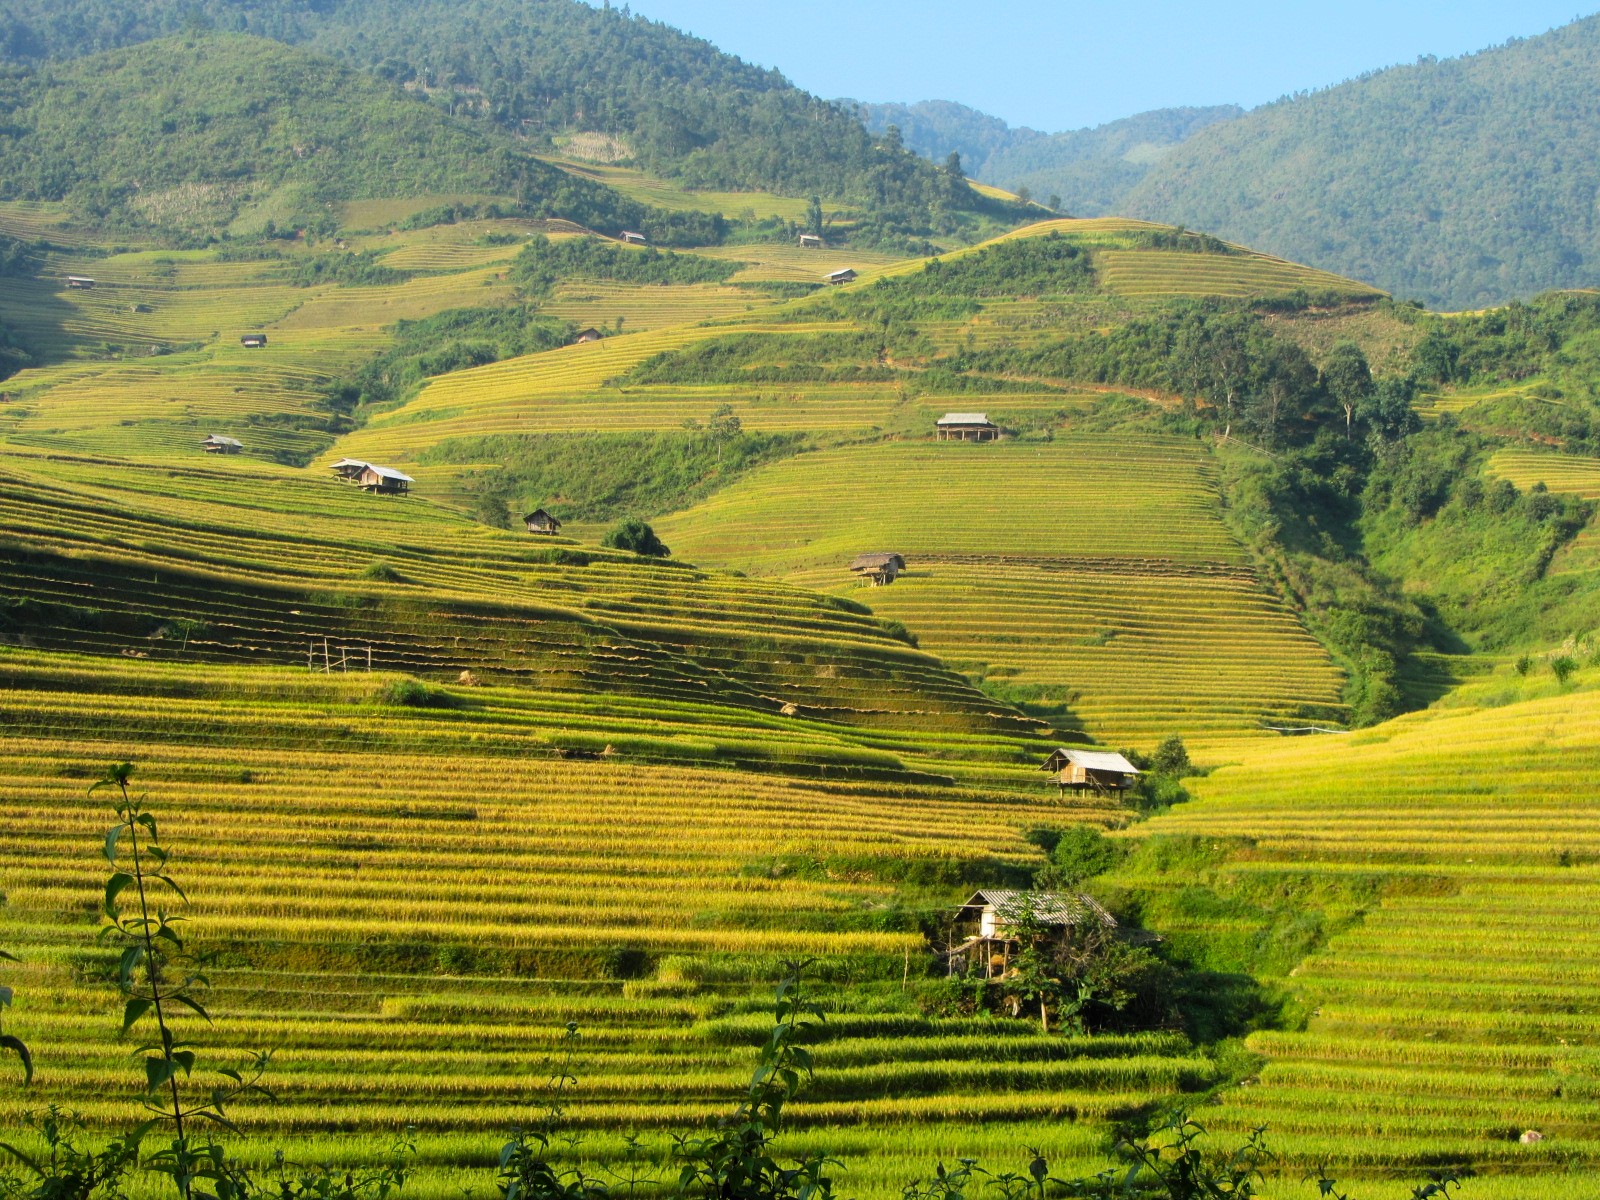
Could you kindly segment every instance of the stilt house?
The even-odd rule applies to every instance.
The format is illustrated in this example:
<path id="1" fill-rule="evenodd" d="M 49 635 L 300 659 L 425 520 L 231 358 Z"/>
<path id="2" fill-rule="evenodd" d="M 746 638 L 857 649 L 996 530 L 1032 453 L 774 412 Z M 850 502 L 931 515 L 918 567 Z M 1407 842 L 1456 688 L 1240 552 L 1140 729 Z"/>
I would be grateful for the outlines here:
<path id="1" fill-rule="evenodd" d="M 266 334 L 258 332 L 246 334 L 241 337 L 241 345 L 246 348 L 260 348 L 265 347 L 268 343 L 268 338 Z"/>
<path id="2" fill-rule="evenodd" d="M 96 282 L 93 278 L 80 276 L 69 276 L 65 279 L 67 288 L 73 290 L 90 290 L 96 288 Z"/>
<path id="3" fill-rule="evenodd" d="M 799 234 L 799 247 L 819 249 L 825 245 L 824 239 L 821 236 L 813 234 Z"/>
<path id="4" fill-rule="evenodd" d="M 1023 949 L 1023 930 L 1031 921 L 1037 935 L 1059 944 L 1068 944 L 1078 931 L 1116 932 L 1119 923 L 1100 903 L 1084 893 L 1028 892 L 989 889 L 976 892 L 957 912 L 955 929 L 958 940 L 947 953 L 949 975 L 976 975 L 987 979 L 1002 978 L 1010 969 L 1013 958 Z"/>
<path id="5" fill-rule="evenodd" d="M 201 445 L 206 453 L 217 454 L 235 454 L 243 449 L 241 441 L 225 436 L 212 434 L 202 441 Z"/>
<path id="6" fill-rule="evenodd" d="M 1059 748 L 1044 763 L 1042 769 L 1048 772 L 1061 789 L 1086 790 L 1103 793 L 1123 791 L 1132 786 L 1141 772 L 1122 754 L 1114 752 Z"/>
<path id="7" fill-rule="evenodd" d="M 900 573 L 907 569 L 904 557 L 896 553 L 877 552 L 858 555 L 850 564 L 851 571 L 859 578 L 869 580 L 872 586 L 885 586 L 893 583 Z"/>
<path id="8" fill-rule="evenodd" d="M 849 267 L 829 273 L 826 277 L 826 282 L 832 285 L 842 285 L 855 281 L 858 277 L 856 271 Z"/>
<path id="9" fill-rule="evenodd" d="M 630 231 L 623 231 L 620 236 L 622 241 L 629 244 L 639 245 L 643 246 L 648 244 L 645 236 L 641 233 Z"/>
<path id="10" fill-rule="evenodd" d="M 541 507 L 525 515 L 524 520 L 529 534 L 548 535 L 554 535 L 558 533 L 563 523 Z"/>
<path id="11" fill-rule="evenodd" d="M 347 458 L 343 458 L 329 467 L 339 479 L 348 482 L 353 482 L 359 479 L 363 471 L 370 465 L 364 461 Z"/>
<path id="12" fill-rule="evenodd" d="M 408 493 L 410 484 L 415 480 L 400 472 L 389 468 L 367 464 L 357 478 L 357 482 L 363 489 L 373 493 L 391 495 Z"/>
<path id="13" fill-rule="evenodd" d="M 937 438 L 942 441 L 953 440 L 981 442 L 996 440 L 999 436 L 999 428 L 989 420 L 985 413 L 947 413 L 936 422 Z"/>
<path id="14" fill-rule="evenodd" d="M 574 339 L 574 344 L 586 344 L 600 341 L 603 336 L 598 329 L 591 327 L 585 329 L 578 333 Z"/>

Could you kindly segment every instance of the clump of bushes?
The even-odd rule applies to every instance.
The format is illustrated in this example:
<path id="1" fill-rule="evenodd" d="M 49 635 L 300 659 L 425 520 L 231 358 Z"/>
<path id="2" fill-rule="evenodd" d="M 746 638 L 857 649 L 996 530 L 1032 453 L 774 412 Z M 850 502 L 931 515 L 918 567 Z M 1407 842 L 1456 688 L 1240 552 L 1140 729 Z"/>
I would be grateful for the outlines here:
<path id="1" fill-rule="evenodd" d="M 618 549 L 649 557 L 668 557 L 671 551 L 659 538 L 649 524 L 638 518 L 626 518 L 615 525 L 604 535 L 601 545 L 607 548 Z"/>

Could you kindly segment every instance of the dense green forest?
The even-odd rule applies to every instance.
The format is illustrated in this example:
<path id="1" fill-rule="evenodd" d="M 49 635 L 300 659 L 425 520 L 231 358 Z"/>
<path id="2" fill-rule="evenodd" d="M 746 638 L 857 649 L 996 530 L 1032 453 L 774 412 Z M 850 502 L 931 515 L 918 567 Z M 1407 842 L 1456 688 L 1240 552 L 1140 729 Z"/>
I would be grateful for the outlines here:
<path id="1" fill-rule="evenodd" d="M 740 262 L 648 248 L 637 249 L 592 237 L 568 238 L 555 241 L 539 236 L 530 239 L 513 264 L 511 277 L 530 298 L 546 296 L 560 279 L 580 278 L 646 284 L 673 284 L 722 282 L 746 265 Z"/>
<path id="2" fill-rule="evenodd" d="M 1098 216 L 1113 213 L 1120 198 L 1146 175 L 1168 150 L 1206 127 L 1242 116 L 1243 110 L 1233 105 L 1153 110 L 1091 128 L 1048 134 L 1024 127 L 1014 129 L 999 119 L 950 101 L 864 104 L 842 101 L 853 106 L 869 129 L 882 135 L 893 124 L 908 147 L 936 162 L 945 162 L 951 153 L 958 154 L 967 173 L 975 179 L 1026 194 L 1052 208 L 1074 216 Z"/>
<path id="3" fill-rule="evenodd" d="M 246 7 L 230 0 L 9 0 L 0 21 L 0 53 L 17 63 L 52 61 L 202 26 L 263 36 L 316 50 L 427 96 L 451 114 L 539 139 L 567 131 L 594 131 L 622 137 L 639 165 L 692 186 L 765 189 L 851 201 L 871 208 L 871 234 L 880 239 L 977 230 L 984 220 L 1015 223 L 1025 210 L 975 193 L 963 180 L 873 136 L 847 111 L 797 90 L 776 72 L 756 68 L 663 24 L 570 0 L 267 0 Z"/>
<path id="4" fill-rule="evenodd" d="M 1589 18 L 1547 34 L 1456 60 L 1425 60 L 1260 108 L 1240 119 L 1205 130 L 1172 152 L 1120 205 L 1126 215 L 1182 223 L 1372 283 L 1440 308 L 1475 308 L 1550 288 L 1600 284 L 1600 216 L 1595 205 L 1600 169 L 1592 149 L 1600 132 L 1595 83 L 1600 76 L 1600 18 Z"/>
<path id="5" fill-rule="evenodd" d="M 658 211 L 526 156 L 506 134 L 454 119 L 386 82 L 266 39 L 212 34 L 180 36 L 29 72 L 13 69 L 0 76 L 0 199 L 66 200 L 82 217 L 102 221 L 144 223 L 197 233 L 220 230 L 237 221 L 248 230 L 331 225 L 328 204 L 341 199 L 475 192 L 509 196 L 526 216 L 560 216 L 609 232 L 638 227 L 659 241 L 705 242 L 720 236 L 720 218 Z"/>

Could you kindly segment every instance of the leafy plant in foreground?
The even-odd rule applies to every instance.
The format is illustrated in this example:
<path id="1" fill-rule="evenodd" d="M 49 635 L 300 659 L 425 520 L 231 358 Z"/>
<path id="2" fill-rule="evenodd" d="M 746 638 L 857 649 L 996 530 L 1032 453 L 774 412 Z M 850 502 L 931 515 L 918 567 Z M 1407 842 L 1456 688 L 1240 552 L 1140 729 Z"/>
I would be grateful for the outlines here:
<path id="1" fill-rule="evenodd" d="M 198 1118 L 233 1130 L 226 1116 L 226 1104 L 249 1091 L 268 1094 L 258 1083 L 271 1055 L 255 1053 L 247 1075 L 231 1068 L 220 1071 L 225 1081 L 197 1097 L 186 1097 L 183 1082 L 192 1076 L 197 1057 L 193 1044 L 179 1040 L 170 1018 L 183 1008 L 211 1022 L 199 998 L 208 981 L 187 949 L 179 925 L 184 919 L 152 905 L 157 885 L 187 904 L 187 897 L 168 872 L 172 855 L 161 845 L 156 819 L 128 789 L 132 763 L 111 765 L 104 777 L 89 788 L 90 796 L 105 788 L 115 789 L 117 823 L 107 831 L 102 851 L 113 869 L 105 884 L 100 939 L 122 947 L 117 976 L 124 1003 L 121 1031 L 125 1034 L 147 1016 L 154 1020 L 157 1040 L 140 1046 L 146 1081 L 145 1106 L 155 1117 L 130 1135 L 137 1142 L 156 1121 L 171 1121 L 175 1135 L 171 1145 L 150 1159 L 150 1167 L 171 1177 L 184 1200 L 200 1195 L 210 1200 L 212 1192 L 195 1192 L 195 1182 L 204 1179 L 233 1186 L 219 1187 L 219 1200 L 239 1191 L 219 1149 L 192 1141 L 189 1126 Z M 134 902 L 126 904 L 122 897 L 131 890 Z"/>

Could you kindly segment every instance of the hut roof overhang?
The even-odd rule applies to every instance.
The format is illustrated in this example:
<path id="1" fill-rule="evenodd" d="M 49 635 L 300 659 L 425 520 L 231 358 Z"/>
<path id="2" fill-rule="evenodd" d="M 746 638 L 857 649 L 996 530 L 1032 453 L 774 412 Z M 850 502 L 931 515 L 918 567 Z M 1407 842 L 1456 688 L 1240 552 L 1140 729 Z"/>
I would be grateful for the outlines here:
<path id="1" fill-rule="evenodd" d="M 1043 769 L 1051 771 L 1060 771 L 1070 764 L 1091 771 L 1117 773 L 1128 775 L 1142 774 L 1126 757 L 1119 753 L 1104 751 L 1093 751 L 1058 747 L 1045 762 Z"/>
<path id="2" fill-rule="evenodd" d="M 958 915 L 967 919 L 978 918 L 985 909 L 992 909 L 1003 923 L 1019 924 L 1031 910 L 1033 919 L 1048 926 L 1098 925 L 1107 929 L 1115 929 L 1119 923 L 1097 900 L 1083 893 L 1049 892 L 1025 892 L 1010 890 L 983 889 L 976 892 L 961 908 Z"/>
<path id="3" fill-rule="evenodd" d="M 892 564 L 897 570 L 904 570 L 906 566 L 904 558 L 899 553 L 884 552 L 859 554 L 850 564 L 851 570 L 860 571 L 880 570 Z"/>
<path id="4" fill-rule="evenodd" d="M 988 426 L 992 425 L 985 413 L 948 413 L 937 421 L 937 426 Z"/>

